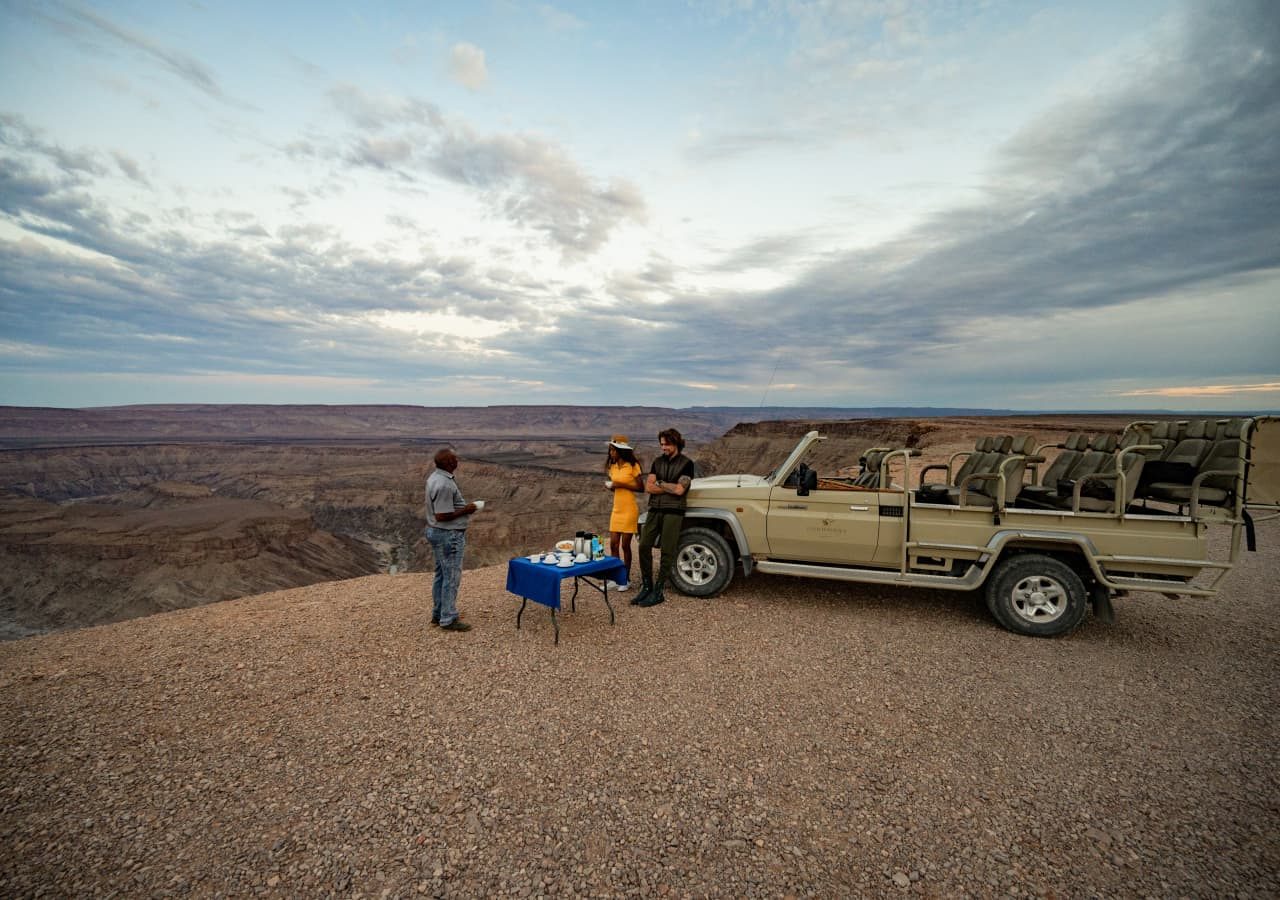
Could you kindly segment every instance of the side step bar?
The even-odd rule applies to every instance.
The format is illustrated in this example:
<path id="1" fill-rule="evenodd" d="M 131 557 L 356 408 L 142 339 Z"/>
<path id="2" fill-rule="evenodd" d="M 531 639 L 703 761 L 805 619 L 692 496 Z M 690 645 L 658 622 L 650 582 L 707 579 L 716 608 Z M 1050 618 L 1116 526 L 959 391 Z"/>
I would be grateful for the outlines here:
<path id="1" fill-rule="evenodd" d="M 754 566 L 757 571 L 767 573 L 810 577 L 838 581 L 892 585 L 906 585 L 927 586 L 950 590 L 968 591 L 978 587 L 982 579 L 982 567 L 976 564 L 972 565 L 963 577 L 926 574 L 903 574 L 896 570 L 886 570 L 842 567 L 805 563 L 794 563 L 760 559 Z"/>

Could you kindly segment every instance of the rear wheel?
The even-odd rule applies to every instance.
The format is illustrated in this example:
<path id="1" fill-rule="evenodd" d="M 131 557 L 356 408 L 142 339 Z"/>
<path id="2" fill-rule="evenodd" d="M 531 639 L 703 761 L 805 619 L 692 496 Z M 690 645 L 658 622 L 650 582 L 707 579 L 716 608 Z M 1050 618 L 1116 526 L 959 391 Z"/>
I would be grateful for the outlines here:
<path id="1" fill-rule="evenodd" d="M 1080 625 L 1087 611 L 1087 593 L 1082 579 L 1070 566 L 1058 559 L 1040 554 L 1018 554 L 1002 561 L 988 582 L 986 592 L 987 606 L 994 618 L 1006 629 L 1023 635 L 1049 637 L 1067 634 Z"/>
<path id="2" fill-rule="evenodd" d="M 711 597 L 720 593 L 728 586 L 733 574 L 733 557 L 729 545 L 721 535 L 711 529 L 703 527 L 690 527 L 682 530 L 671 574 L 673 584 L 683 594 L 698 597 Z"/>

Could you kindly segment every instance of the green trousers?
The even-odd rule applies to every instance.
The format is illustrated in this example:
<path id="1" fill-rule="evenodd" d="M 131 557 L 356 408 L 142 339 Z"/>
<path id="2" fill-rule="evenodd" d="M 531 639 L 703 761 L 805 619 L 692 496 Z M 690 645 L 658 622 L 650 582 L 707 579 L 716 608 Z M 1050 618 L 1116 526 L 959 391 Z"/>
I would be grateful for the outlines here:
<path id="1" fill-rule="evenodd" d="M 650 510 L 640 532 L 639 552 L 639 568 L 643 584 L 653 583 L 652 570 L 652 548 L 660 542 L 661 556 L 659 566 L 659 578 L 663 583 L 667 581 L 676 556 L 677 548 L 684 517 L 682 513 L 662 512 Z"/>

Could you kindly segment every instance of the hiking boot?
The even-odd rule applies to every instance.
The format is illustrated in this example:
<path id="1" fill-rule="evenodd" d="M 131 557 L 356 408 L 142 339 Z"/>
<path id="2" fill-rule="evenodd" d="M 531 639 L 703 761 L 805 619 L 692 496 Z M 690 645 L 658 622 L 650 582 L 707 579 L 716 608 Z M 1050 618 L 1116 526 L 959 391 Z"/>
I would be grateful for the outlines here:
<path id="1" fill-rule="evenodd" d="M 664 584 L 662 579 L 659 579 L 654 585 L 652 589 L 637 605 L 643 607 L 652 607 L 664 602 L 665 598 L 663 591 Z"/>
<path id="2" fill-rule="evenodd" d="M 472 626 L 463 622 L 459 619 L 447 624 L 440 626 L 441 630 L 446 631 L 452 631 L 465 632 L 471 630 Z"/>
<path id="3" fill-rule="evenodd" d="M 430 624 L 433 626 L 439 626 L 440 622 L 438 617 L 433 616 Z"/>
<path id="4" fill-rule="evenodd" d="M 648 580 L 644 580 L 640 591 L 630 599 L 630 605 L 644 605 L 644 602 L 653 591 L 653 586 L 652 582 Z"/>

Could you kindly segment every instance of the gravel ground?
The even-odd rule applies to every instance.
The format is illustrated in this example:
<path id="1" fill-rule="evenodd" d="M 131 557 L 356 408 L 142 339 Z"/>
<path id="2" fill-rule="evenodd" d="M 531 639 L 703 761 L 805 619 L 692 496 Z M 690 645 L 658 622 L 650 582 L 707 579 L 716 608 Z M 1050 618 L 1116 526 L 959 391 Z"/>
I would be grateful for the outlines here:
<path id="1" fill-rule="evenodd" d="M 0 644 L 0 842 L 0 894 L 7 896 L 786 896 L 1276 896 L 1280 891 L 1276 622 L 1273 593 L 1280 582 L 1280 522 L 1259 528 L 1260 552 L 1246 556 L 1218 601 L 1171 601 L 1146 593 L 1118 603 L 1114 627 L 1092 621 L 1067 640 L 1033 640 L 1000 631 L 974 597 L 761 576 L 738 581 L 717 601 L 676 600 L 648 611 L 620 604 L 615 628 L 595 597 L 565 615 L 557 648 L 546 609 L 531 605 L 518 632 L 503 567 L 467 571 L 460 606 L 477 630 L 455 635 L 429 628 L 429 576 L 377 576 L 270 594 L 108 626 Z"/>

